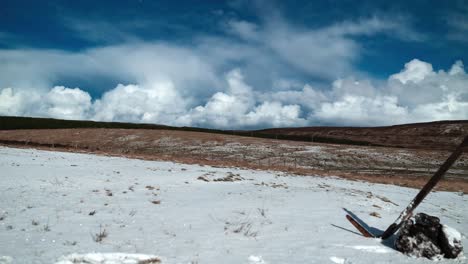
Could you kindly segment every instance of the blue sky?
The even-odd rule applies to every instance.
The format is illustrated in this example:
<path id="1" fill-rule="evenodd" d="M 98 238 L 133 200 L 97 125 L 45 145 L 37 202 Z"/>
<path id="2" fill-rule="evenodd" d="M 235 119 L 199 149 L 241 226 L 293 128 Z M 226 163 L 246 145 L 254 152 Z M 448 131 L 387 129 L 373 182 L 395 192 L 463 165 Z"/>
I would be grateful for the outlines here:
<path id="1" fill-rule="evenodd" d="M 71 119 L 141 122 L 223 128 L 255 128 L 277 126 L 347 125 L 360 126 L 373 126 L 447 119 L 468 119 L 468 83 L 463 64 L 468 58 L 468 4 L 463 1 L 283 1 L 149 1 L 142 0 L 114 1 L 43 1 L 3 0 L 0 9 L 0 115 L 43 116 Z"/>

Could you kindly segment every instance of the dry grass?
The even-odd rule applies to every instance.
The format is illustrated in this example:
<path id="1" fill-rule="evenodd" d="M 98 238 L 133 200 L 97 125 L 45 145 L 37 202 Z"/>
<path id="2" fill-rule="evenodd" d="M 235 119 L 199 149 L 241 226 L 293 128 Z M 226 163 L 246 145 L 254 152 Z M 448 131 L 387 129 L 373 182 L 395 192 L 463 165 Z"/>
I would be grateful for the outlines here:
<path id="1" fill-rule="evenodd" d="M 14 141 L 16 147 L 32 147 L 64 151 L 93 153 L 114 156 L 120 156 L 150 160 L 159 160 L 181 162 L 181 163 L 280 171 L 302 175 L 338 176 L 343 178 L 404 186 L 417 188 L 421 187 L 451 152 L 443 150 L 434 150 L 338 145 L 274 140 L 194 132 L 134 129 L 57 129 L 55 130 L 28 130 L 0 131 L 0 140 Z M 460 191 L 468 193 L 468 156 L 466 152 L 449 172 L 445 180 L 438 184 L 438 190 Z M 210 181 L 206 176 L 199 180 Z M 228 182 L 236 177 L 229 177 Z"/>
<path id="2" fill-rule="evenodd" d="M 103 229 L 101 225 L 100 228 L 99 232 L 93 235 L 92 234 L 93 241 L 98 242 L 96 243 L 101 243 L 104 239 L 105 238 L 108 236 L 108 233 L 104 227 Z"/>
<path id="3" fill-rule="evenodd" d="M 161 263 L 161 260 L 158 258 L 152 258 L 150 259 L 138 261 L 138 264 L 154 264 Z"/>

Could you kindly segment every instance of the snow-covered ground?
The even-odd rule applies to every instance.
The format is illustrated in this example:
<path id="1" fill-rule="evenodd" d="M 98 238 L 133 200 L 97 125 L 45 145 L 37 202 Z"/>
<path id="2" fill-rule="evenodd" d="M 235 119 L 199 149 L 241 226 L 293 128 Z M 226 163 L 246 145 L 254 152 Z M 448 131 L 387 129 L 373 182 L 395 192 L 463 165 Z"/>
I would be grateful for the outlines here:
<path id="1" fill-rule="evenodd" d="M 157 263 L 143 260 L 158 258 L 165 263 L 432 263 L 425 259 L 413 259 L 399 253 L 380 240 L 361 237 L 344 217 L 346 208 L 377 229 L 385 229 L 416 194 L 417 190 L 393 186 L 309 176 L 296 176 L 270 171 L 259 171 L 136 160 L 122 158 L 0 147 L 0 263 L 76 263 L 80 260 L 87 263 L 129 263 Z M 418 210 L 441 217 L 441 222 L 464 232 L 462 243 L 467 249 L 468 216 L 467 203 L 468 197 L 456 193 L 434 192 L 424 201 Z M 468 263 L 465 257 L 457 260 L 443 260 L 442 263 Z"/>

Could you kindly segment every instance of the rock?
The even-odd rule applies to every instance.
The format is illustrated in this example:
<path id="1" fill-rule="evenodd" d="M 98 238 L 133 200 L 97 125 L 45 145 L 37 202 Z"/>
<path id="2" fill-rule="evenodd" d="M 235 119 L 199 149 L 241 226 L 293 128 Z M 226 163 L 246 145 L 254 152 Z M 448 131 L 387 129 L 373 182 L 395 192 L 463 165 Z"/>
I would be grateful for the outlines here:
<path id="1" fill-rule="evenodd" d="M 414 216 L 417 225 L 418 224 L 427 227 L 431 227 L 438 226 L 440 223 L 440 219 L 437 217 L 428 215 L 424 213 L 419 213 Z"/>
<path id="2" fill-rule="evenodd" d="M 422 231 L 424 230 L 422 226 L 414 223 L 412 220 L 408 220 L 403 226 L 400 230 L 399 235 L 395 242 L 395 248 L 405 254 L 414 257 L 425 257 L 431 259 L 435 258 L 439 258 L 441 254 L 441 250 L 436 241 L 433 240 Z"/>
<path id="3" fill-rule="evenodd" d="M 445 259 L 446 258 L 456 258 L 460 255 L 463 250 L 463 247 L 461 243 L 461 239 L 462 237 L 460 233 L 456 230 L 446 225 L 443 225 L 441 230 L 440 239 L 440 246 L 444 254 Z"/>
<path id="4" fill-rule="evenodd" d="M 439 238 L 439 232 L 441 228 L 440 221 L 440 219 L 434 216 L 431 216 L 423 213 L 419 213 L 415 215 L 415 232 L 418 233 L 420 232 L 424 234 L 429 238 L 436 244 L 438 244 L 437 242 Z"/>
<path id="5" fill-rule="evenodd" d="M 410 219 L 401 228 L 395 241 L 395 248 L 399 251 L 413 257 L 423 257 L 431 259 L 439 259 L 443 257 L 448 258 L 455 258 L 462 252 L 461 235 L 458 231 L 445 225 L 441 225 L 439 218 L 422 213 L 418 213 L 414 218 L 414 221 Z"/>

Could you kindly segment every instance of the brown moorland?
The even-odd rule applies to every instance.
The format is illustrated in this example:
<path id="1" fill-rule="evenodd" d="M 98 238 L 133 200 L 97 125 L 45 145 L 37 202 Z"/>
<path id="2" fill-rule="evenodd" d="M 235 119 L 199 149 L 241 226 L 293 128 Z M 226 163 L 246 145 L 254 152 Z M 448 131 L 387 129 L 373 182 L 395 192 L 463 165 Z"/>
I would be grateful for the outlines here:
<path id="1" fill-rule="evenodd" d="M 256 138 L 219 134 L 158 129 L 118 129 L 100 128 L 0 130 L 0 144 L 8 146 L 57 150 L 75 152 L 82 152 L 154 160 L 162 160 L 214 166 L 233 166 L 245 168 L 282 171 L 293 174 L 305 175 L 335 176 L 350 179 L 420 188 L 450 154 L 452 148 L 461 140 L 468 130 L 467 122 L 456 123 L 437 123 L 437 129 L 433 127 L 430 144 L 423 147 L 412 142 L 421 136 L 422 131 L 416 127 L 414 134 L 393 131 L 392 139 L 405 138 L 394 147 L 357 146 Z M 445 178 L 438 186 L 438 190 L 460 191 L 468 194 L 468 153 L 464 153 L 448 173 Z M 368 135 L 379 134 L 368 127 L 364 129 L 369 132 L 366 136 L 360 135 L 354 130 L 348 134 L 359 140 L 375 140 Z M 348 130 L 325 128 L 327 135 L 339 136 L 337 131 L 342 131 L 341 136 Z M 311 131 L 311 128 L 304 128 L 303 131 Z M 444 146 L 438 148 L 431 145 Z M 379 140 L 379 144 L 386 141 Z"/>
<path id="2" fill-rule="evenodd" d="M 378 127 L 310 127 L 288 128 L 276 128 L 260 130 L 257 132 L 294 136 L 306 136 L 311 138 L 312 141 L 314 137 L 324 137 L 368 142 L 375 145 L 393 147 L 427 149 L 452 150 L 456 147 L 460 140 L 468 134 L 468 120 L 458 120 L 456 121 L 441 121 Z"/>

